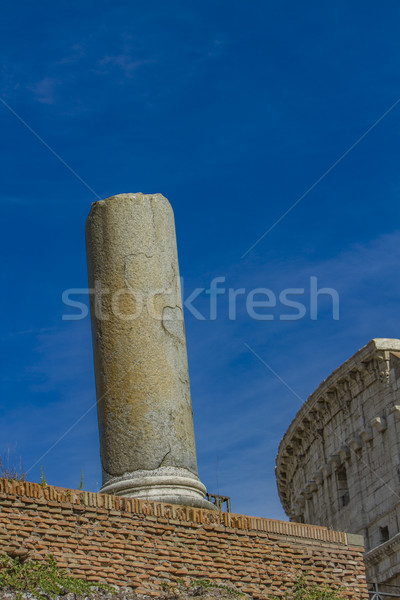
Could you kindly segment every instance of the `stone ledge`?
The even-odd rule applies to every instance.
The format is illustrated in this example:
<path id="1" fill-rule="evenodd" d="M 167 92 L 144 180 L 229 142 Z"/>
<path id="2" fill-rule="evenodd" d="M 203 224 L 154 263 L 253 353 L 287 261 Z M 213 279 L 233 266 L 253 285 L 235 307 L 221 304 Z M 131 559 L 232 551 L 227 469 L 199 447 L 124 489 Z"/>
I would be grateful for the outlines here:
<path id="1" fill-rule="evenodd" d="M 361 535 L 349 533 L 346 533 L 347 541 L 348 545 L 351 546 L 358 546 L 364 548 L 364 537 Z"/>
<path id="2" fill-rule="evenodd" d="M 365 564 L 369 567 L 373 565 L 378 563 L 384 557 L 385 557 L 391 553 L 398 552 L 400 549 L 400 532 L 387 541 L 377 546 L 371 550 L 367 552 L 364 556 L 364 560 Z"/>

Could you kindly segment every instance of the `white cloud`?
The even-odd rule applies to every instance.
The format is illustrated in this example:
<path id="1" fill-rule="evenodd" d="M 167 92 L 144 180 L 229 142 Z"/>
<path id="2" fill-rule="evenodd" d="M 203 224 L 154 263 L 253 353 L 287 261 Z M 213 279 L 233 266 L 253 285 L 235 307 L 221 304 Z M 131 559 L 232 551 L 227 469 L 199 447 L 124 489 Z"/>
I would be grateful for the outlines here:
<path id="1" fill-rule="evenodd" d="M 29 88 L 33 93 L 35 97 L 38 102 L 51 105 L 55 103 L 55 89 L 58 83 L 58 79 L 51 77 L 45 77 L 33 85 Z"/>
<path id="2" fill-rule="evenodd" d="M 140 67 L 145 65 L 154 63 L 155 61 L 151 59 L 143 59 L 133 60 L 131 56 L 125 53 L 114 55 L 108 55 L 98 61 L 98 65 L 102 71 L 107 72 L 107 67 L 118 67 L 124 74 L 128 78 L 132 78 L 136 70 Z"/>

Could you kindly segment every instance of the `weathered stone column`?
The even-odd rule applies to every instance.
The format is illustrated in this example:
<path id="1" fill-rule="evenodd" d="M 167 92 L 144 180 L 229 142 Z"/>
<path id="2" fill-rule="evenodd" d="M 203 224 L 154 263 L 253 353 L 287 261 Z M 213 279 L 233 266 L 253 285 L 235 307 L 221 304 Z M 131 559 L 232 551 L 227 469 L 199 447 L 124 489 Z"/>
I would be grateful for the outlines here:
<path id="1" fill-rule="evenodd" d="M 159 194 L 149 195 L 137 194 L 120 194 L 92 204 L 86 227 L 89 285 L 95 292 L 91 297 L 91 311 L 103 483 L 102 492 L 210 508 L 215 506 L 205 500 L 205 488 L 198 478 L 186 348 L 173 211 L 167 199 Z"/>

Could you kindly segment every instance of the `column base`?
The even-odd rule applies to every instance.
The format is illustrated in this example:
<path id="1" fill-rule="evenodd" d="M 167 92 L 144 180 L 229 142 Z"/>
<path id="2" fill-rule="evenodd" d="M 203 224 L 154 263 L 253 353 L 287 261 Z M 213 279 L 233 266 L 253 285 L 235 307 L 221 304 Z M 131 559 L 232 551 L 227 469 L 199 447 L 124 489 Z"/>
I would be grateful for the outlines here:
<path id="1" fill-rule="evenodd" d="M 105 476 L 101 492 L 116 495 L 174 504 L 189 506 L 211 510 L 216 510 L 215 505 L 205 499 L 206 489 L 197 476 L 185 469 L 173 467 L 161 467 L 154 470 L 141 470 L 125 474 L 119 477 Z"/>

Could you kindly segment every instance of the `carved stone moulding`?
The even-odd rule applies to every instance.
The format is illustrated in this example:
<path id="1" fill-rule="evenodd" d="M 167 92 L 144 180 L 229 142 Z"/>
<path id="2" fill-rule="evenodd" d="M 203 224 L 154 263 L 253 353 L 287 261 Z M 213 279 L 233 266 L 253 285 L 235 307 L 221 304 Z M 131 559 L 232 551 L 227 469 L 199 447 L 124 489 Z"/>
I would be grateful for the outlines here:
<path id="1" fill-rule="evenodd" d="M 341 459 L 342 463 L 343 462 L 347 461 L 350 457 L 351 455 L 351 451 L 348 445 L 346 444 L 344 444 L 339 450 L 339 455 Z"/>
<path id="2" fill-rule="evenodd" d="M 400 420 L 400 405 L 394 405 L 391 410 L 391 413 L 395 415 L 396 420 Z"/>
<path id="3" fill-rule="evenodd" d="M 328 463 L 326 463 L 322 465 L 321 470 L 322 473 L 325 480 L 332 472 L 332 465 Z"/>
<path id="4" fill-rule="evenodd" d="M 374 417 L 370 422 L 371 426 L 381 433 L 385 431 L 387 427 L 386 419 L 382 416 L 383 417 Z"/>
<path id="5" fill-rule="evenodd" d="M 349 439 L 348 444 L 353 451 L 355 451 L 359 450 L 362 446 L 363 441 L 360 435 L 356 434 L 354 434 L 354 436 Z"/>

